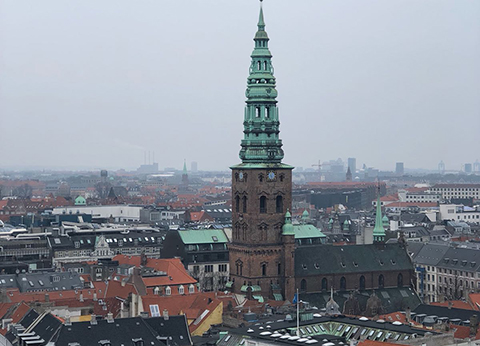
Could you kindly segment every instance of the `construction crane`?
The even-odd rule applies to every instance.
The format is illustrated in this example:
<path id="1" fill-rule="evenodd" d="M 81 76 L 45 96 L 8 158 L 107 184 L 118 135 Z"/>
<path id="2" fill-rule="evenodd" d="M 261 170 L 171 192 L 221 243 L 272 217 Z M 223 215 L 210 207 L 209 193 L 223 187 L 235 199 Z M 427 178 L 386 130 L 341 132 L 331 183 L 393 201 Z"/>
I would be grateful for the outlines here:
<path id="1" fill-rule="evenodd" d="M 321 172 L 321 165 L 322 167 L 321 162 L 321 160 L 319 159 L 317 164 L 312 164 L 312 167 L 318 167 L 318 171 L 320 175 Z"/>

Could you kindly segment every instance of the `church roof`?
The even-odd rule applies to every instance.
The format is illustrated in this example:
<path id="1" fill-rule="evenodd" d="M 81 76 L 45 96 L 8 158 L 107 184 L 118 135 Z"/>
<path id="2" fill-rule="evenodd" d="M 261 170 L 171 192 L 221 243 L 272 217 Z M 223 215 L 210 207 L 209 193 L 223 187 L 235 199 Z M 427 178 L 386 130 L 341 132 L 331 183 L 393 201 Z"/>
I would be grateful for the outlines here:
<path id="1" fill-rule="evenodd" d="M 374 245 L 355 245 L 345 246 L 323 245 L 316 245 L 301 247 L 297 248 L 295 252 L 295 275 L 298 277 L 318 275 L 373 272 L 378 271 L 386 272 L 390 271 L 413 270 L 413 266 L 406 251 L 397 244 L 387 244 L 381 247 Z"/>

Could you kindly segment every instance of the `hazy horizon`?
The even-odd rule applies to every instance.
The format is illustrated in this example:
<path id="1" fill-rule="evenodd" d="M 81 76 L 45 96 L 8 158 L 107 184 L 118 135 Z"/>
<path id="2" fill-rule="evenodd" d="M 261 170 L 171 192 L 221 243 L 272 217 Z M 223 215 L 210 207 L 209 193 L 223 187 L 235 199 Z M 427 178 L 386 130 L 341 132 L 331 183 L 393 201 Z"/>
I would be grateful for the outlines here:
<path id="1" fill-rule="evenodd" d="M 166 167 L 181 167 L 184 159 L 198 162 L 199 170 L 225 170 L 239 162 L 238 154 L 242 137 L 246 82 L 259 8 L 258 1 L 161 2 L 150 0 L 131 2 L 125 0 L 24 2 L 0 0 L 0 124 L 2 140 L 0 170 L 17 167 L 77 167 L 133 169 L 144 163 L 144 151 L 154 152 L 161 170 Z M 480 2 L 463 0 L 387 1 L 305 1 L 266 0 L 263 5 L 277 83 L 281 134 L 286 163 L 307 168 L 321 160 L 356 157 L 357 164 L 392 171 L 396 162 L 405 162 L 405 169 L 420 168 L 434 170 L 442 159 L 448 170 L 460 170 L 462 164 L 480 159 L 474 143 L 480 131 Z"/>

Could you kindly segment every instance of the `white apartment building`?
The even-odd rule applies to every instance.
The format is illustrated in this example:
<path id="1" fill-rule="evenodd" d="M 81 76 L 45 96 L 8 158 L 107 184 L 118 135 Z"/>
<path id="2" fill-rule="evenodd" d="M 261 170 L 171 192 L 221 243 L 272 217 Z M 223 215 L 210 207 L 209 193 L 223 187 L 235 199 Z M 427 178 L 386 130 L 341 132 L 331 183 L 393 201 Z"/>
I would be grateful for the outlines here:
<path id="1" fill-rule="evenodd" d="M 103 206 L 74 206 L 60 207 L 54 208 L 52 214 L 56 215 L 67 214 L 90 214 L 94 218 L 108 218 L 112 217 L 116 222 L 135 222 L 140 220 L 140 212 L 143 208 L 142 206 L 120 205 L 107 205 Z"/>
<path id="2" fill-rule="evenodd" d="M 452 204 L 440 204 L 439 209 L 440 214 L 440 218 L 442 221 L 445 220 L 462 221 L 472 223 L 480 223 L 480 206 L 470 207 L 462 205 Z"/>
<path id="3" fill-rule="evenodd" d="M 441 197 L 447 199 L 454 198 L 469 198 L 480 199 L 480 184 L 437 184 L 430 188 L 430 191 L 434 193 L 439 193 L 443 196 Z"/>

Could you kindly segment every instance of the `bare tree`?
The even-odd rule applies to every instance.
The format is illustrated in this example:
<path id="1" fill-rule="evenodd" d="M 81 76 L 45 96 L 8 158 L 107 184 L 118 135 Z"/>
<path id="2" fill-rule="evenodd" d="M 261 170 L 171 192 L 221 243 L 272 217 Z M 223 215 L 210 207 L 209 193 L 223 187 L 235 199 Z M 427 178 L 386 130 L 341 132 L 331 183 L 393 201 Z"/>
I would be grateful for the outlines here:
<path id="1" fill-rule="evenodd" d="M 24 184 L 18 187 L 13 190 L 13 195 L 23 199 L 31 198 L 33 193 L 33 188 L 28 184 Z"/>

